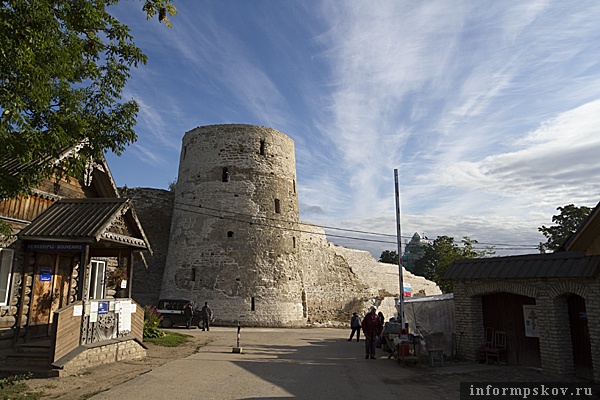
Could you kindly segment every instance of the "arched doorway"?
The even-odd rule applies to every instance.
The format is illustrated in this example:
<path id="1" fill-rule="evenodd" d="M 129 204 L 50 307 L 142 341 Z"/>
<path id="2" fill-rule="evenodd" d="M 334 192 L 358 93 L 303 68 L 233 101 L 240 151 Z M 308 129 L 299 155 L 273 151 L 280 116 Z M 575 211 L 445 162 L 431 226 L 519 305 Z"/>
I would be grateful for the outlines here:
<path id="1" fill-rule="evenodd" d="M 539 338 L 530 334 L 528 335 L 525 325 L 524 306 L 536 306 L 535 298 L 509 293 L 495 293 L 482 296 L 482 306 L 484 329 L 489 327 L 495 330 L 505 331 L 507 336 L 507 341 L 506 362 L 510 365 L 516 365 L 537 367 L 541 367 L 541 362 L 539 344 Z"/>
<path id="2" fill-rule="evenodd" d="M 590 338 L 585 303 L 585 299 L 576 294 L 572 294 L 567 297 L 567 303 L 569 319 L 571 338 L 573 353 L 574 371 L 576 376 L 588 379 L 593 379 L 593 371 Z"/>

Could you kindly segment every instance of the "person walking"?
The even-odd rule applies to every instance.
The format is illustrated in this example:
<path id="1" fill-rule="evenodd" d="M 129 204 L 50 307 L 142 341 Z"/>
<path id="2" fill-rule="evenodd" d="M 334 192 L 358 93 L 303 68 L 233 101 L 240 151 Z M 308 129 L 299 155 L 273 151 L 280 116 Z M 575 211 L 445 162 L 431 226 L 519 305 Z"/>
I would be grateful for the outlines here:
<path id="1" fill-rule="evenodd" d="M 377 338 L 381 335 L 382 331 L 382 321 L 380 321 L 379 316 L 376 314 L 377 308 L 374 304 L 370 309 L 370 312 L 364 316 L 361 326 L 364 336 L 365 334 L 365 339 L 366 359 L 376 359 L 375 354 L 375 349 Z"/>
<path id="2" fill-rule="evenodd" d="M 184 309 L 184 316 L 186 320 L 186 325 L 187 329 L 191 329 L 192 322 L 193 316 L 192 304 L 191 303 L 187 303 Z"/>
<path id="3" fill-rule="evenodd" d="M 352 341 L 352 339 L 356 331 L 356 341 L 359 342 L 361 326 L 361 320 L 357 313 L 355 311 L 352 316 L 350 324 L 352 329 L 350 337 L 347 341 Z"/>
<path id="4" fill-rule="evenodd" d="M 210 321 L 212 317 L 212 311 L 209 306 L 207 302 L 204 303 L 206 304 L 202 307 L 201 311 L 201 315 L 203 320 L 203 331 L 209 331 L 210 323 Z"/>

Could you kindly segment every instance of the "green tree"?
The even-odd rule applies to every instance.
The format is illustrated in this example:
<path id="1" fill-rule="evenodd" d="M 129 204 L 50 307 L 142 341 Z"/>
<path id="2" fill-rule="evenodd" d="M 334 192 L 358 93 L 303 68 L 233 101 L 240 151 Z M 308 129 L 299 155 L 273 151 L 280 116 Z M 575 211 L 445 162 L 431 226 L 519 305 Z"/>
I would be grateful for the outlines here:
<path id="1" fill-rule="evenodd" d="M 87 161 L 100 158 L 108 149 L 119 155 L 137 138 L 133 129 L 139 108 L 134 100 L 122 100 L 121 95 L 131 69 L 146 61 L 146 57 L 134 43 L 128 27 L 109 14 L 106 8 L 117 4 L 120 0 L 5 0 L 0 2 L 0 127 L 0 199 L 26 194 L 55 171 L 53 161 L 70 148 L 81 146 L 78 153 L 61 160 L 64 173 L 81 173 Z M 149 19 L 158 14 L 159 21 L 169 24 L 168 16 L 177 13 L 170 0 L 144 0 L 143 9 Z M 22 167 L 14 174 L 16 162 Z"/>
<path id="2" fill-rule="evenodd" d="M 561 214 L 552 216 L 552 222 L 556 224 L 556 225 L 548 227 L 544 226 L 537 228 L 547 238 L 546 247 L 551 250 L 556 250 L 568 239 L 570 235 L 574 233 L 585 219 L 591 212 L 592 208 L 584 206 L 578 207 L 572 204 L 570 204 L 563 207 L 558 207 L 557 209 Z"/>
<path id="3" fill-rule="evenodd" d="M 398 263 L 398 255 L 397 251 L 394 251 L 386 250 L 381 253 L 380 257 L 379 262 L 393 264 L 397 265 Z"/>
<path id="4" fill-rule="evenodd" d="M 474 246 L 478 241 L 465 236 L 461 241 L 462 247 L 455 243 L 453 237 L 445 236 L 438 236 L 431 244 L 425 243 L 423 247 L 424 251 L 423 256 L 415 262 L 414 273 L 433 281 L 441 288 L 444 293 L 448 293 L 452 292 L 452 283 L 443 279 L 443 277 L 455 260 L 466 259 L 479 258 L 494 254 L 493 248 L 489 247 L 483 250 L 476 250 Z"/>

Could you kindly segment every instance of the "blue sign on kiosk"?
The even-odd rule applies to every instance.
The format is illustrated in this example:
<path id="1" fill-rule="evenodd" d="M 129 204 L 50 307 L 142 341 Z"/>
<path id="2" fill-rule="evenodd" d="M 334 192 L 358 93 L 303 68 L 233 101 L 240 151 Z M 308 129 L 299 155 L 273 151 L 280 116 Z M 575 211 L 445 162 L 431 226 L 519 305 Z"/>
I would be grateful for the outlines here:
<path id="1" fill-rule="evenodd" d="M 39 281 L 44 282 L 48 282 L 52 281 L 52 270 L 49 268 L 40 268 L 39 279 Z"/>
<path id="2" fill-rule="evenodd" d="M 100 301 L 102 302 L 98 302 L 98 314 L 107 314 L 108 312 L 109 306 L 109 302 L 107 301 Z"/>

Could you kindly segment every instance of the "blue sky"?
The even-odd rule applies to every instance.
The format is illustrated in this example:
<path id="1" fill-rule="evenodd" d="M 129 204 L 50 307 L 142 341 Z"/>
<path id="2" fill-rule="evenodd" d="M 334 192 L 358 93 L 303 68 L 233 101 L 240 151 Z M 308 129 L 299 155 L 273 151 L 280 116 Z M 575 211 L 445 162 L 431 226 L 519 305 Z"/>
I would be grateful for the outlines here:
<path id="1" fill-rule="evenodd" d="M 595 206 L 600 200 L 600 3 L 596 1 L 361 1 L 268 1 L 174 1 L 180 14 L 172 18 L 173 29 L 144 18 L 140 1 L 123 1 L 113 9 L 116 16 L 130 26 L 136 42 L 150 58 L 146 65 L 134 70 L 123 97 L 136 99 L 141 107 L 136 130 L 139 138 L 121 157 L 106 156 L 118 186 L 163 188 L 176 179 L 181 142 L 184 133 L 200 125 L 239 123 L 269 126 L 290 136 L 295 142 L 301 220 L 321 225 L 393 235 L 377 236 L 340 232 L 336 234 L 386 242 L 331 238 L 332 242 L 370 251 L 377 256 L 385 249 L 395 250 L 394 168 L 399 170 L 403 237 L 418 232 L 433 240 L 440 235 L 475 238 L 481 243 L 495 244 L 499 254 L 531 253 L 544 238 L 536 228 L 551 225 L 557 207 L 569 204 Z"/>

